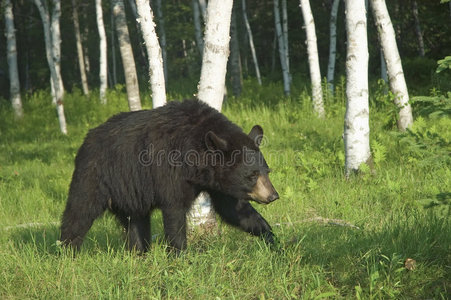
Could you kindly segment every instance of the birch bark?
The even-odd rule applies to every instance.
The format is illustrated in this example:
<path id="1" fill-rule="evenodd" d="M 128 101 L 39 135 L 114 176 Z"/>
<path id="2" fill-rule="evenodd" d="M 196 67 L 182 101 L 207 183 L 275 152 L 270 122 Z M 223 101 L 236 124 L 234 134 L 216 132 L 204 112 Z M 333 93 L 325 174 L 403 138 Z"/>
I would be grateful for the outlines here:
<path id="1" fill-rule="evenodd" d="M 317 41 L 315 29 L 315 25 L 313 17 L 310 6 L 309 0 L 300 0 L 300 5 L 301 7 L 305 25 L 307 38 L 307 45 L 308 55 L 310 74 L 312 85 L 312 92 L 313 108 L 315 112 L 319 117 L 324 118 L 325 115 L 323 99 L 322 95 L 321 78 L 317 45 Z"/>
<path id="2" fill-rule="evenodd" d="M 415 31 L 417 36 L 418 44 L 419 55 L 422 57 L 426 56 L 425 55 L 424 43 L 423 39 L 423 35 L 419 19 L 418 6 L 416 0 L 412 1 L 412 10 L 414 18 L 415 24 Z"/>
<path id="3" fill-rule="evenodd" d="M 371 0 L 371 6 L 379 37 L 386 63 L 390 86 L 392 92 L 395 96 L 395 102 L 399 110 L 398 128 L 403 131 L 407 129 L 413 122 L 412 110 L 409 101 L 409 97 L 400 57 L 396 42 L 395 34 L 385 2 L 385 0 Z"/>
<path id="4" fill-rule="evenodd" d="M 76 44 L 80 74 L 81 78 L 82 88 L 84 95 L 88 95 L 89 93 L 89 89 L 88 84 L 85 67 L 83 51 L 80 30 L 79 20 L 76 1 L 72 0 L 73 18 L 75 35 L 76 39 Z"/>
<path id="5" fill-rule="evenodd" d="M 203 47 L 203 42 L 201 25 L 200 18 L 200 9 L 198 0 L 192 0 L 192 6 L 194 22 L 195 36 L 196 44 L 202 61 Z"/>
<path id="6" fill-rule="evenodd" d="M 67 127 L 65 118 L 63 102 L 64 93 L 64 89 L 62 82 L 59 65 L 60 53 L 57 52 L 60 51 L 59 21 L 60 11 L 60 4 L 59 0 L 53 0 L 53 12 L 51 22 L 49 12 L 46 1 L 38 0 L 34 0 L 42 19 L 47 61 L 49 66 L 51 78 L 52 101 L 56 106 L 56 107 L 60 129 L 63 134 L 67 134 Z"/>
<path id="7" fill-rule="evenodd" d="M 23 111 L 20 90 L 20 85 L 18 69 L 17 60 L 17 54 L 16 39 L 14 21 L 14 17 L 12 4 L 10 0 L 4 0 L 5 33 L 7 41 L 7 58 L 9 71 L 10 87 L 10 97 L 13 109 L 15 114 L 17 118 L 23 118 Z"/>
<path id="8" fill-rule="evenodd" d="M 198 88 L 199 92 L 198 97 L 200 100 L 205 102 L 219 111 L 221 111 L 224 93 L 225 77 L 229 53 L 230 31 L 232 5 L 233 1 L 210 0 L 207 9 L 207 19 L 205 33 L 205 40 L 203 57 L 200 80 Z"/>
<path id="9" fill-rule="evenodd" d="M 136 0 L 128 0 L 129 5 L 131 9 L 134 20 L 136 21 L 135 24 L 138 35 L 140 55 L 140 65 L 144 72 L 148 72 L 149 68 L 148 62 L 148 58 L 146 55 L 147 52 L 145 48 L 145 42 L 143 39 L 143 34 L 141 30 L 141 28 L 138 21 L 137 21 L 139 17 L 138 14 L 137 5 L 135 1 Z"/>
<path id="10" fill-rule="evenodd" d="M 113 11 L 115 18 L 115 24 L 123 66 L 126 84 L 127 94 L 130 111 L 141 110 L 141 105 L 139 92 L 139 88 L 135 64 L 127 26 L 125 13 L 123 0 L 113 0 Z"/>
<path id="11" fill-rule="evenodd" d="M 96 0 L 96 18 L 99 36 L 99 41 L 100 63 L 99 71 L 100 87 L 99 91 L 100 93 L 100 100 L 102 104 L 106 104 L 107 100 L 106 96 L 107 82 L 107 43 L 105 30 L 103 18 L 102 0 Z M 111 42 L 114 43 L 114 41 Z"/>
<path id="12" fill-rule="evenodd" d="M 64 95 L 65 91 L 62 79 L 61 72 L 61 41 L 60 26 L 61 8 L 61 4 L 60 0 L 52 0 L 52 4 L 53 8 L 51 18 L 51 34 L 52 52 L 55 68 L 57 75 L 57 80 L 59 88 L 61 95 L 61 102 Z"/>
<path id="13" fill-rule="evenodd" d="M 287 64 L 284 37 L 280 20 L 279 0 L 274 0 L 274 14 L 275 26 L 278 43 L 280 61 L 282 70 L 284 90 L 285 95 L 288 96 L 290 95 L 290 77 Z"/>
<path id="14" fill-rule="evenodd" d="M 284 52 L 288 75 L 290 80 L 290 85 L 291 83 L 290 63 L 289 60 L 289 53 L 288 32 L 288 19 L 287 8 L 287 4 L 286 0 L 282 0 L 282 8 L 281 6 L 282 12 L 282 30 L 283 36 L 284 48 L 285 54 Z"/>
<path id="15" fill-rule="evenodd" d="M 162 5 L 161 0 L 156 0 L 155 3 L 156 9 L 156 13 L 159 30 L 160 44 L 162 55 L 163 64 L 164 72 L 165 83 L 166 85 L 168 81 L 167 60 L 167 52 L 166 47 L 167 49 L 166 40 L 166 35 L 164 18 L 162 10 Z"/>
<path id="16" fill-rule="evenodd" d="M 334 94 L 334 78 L 336 58 L 336 48 L 337 26 L 337 16 L 340 0 L 334 0 L 332 6 L 330 20 L 330 32 L 329 53 L 328 70 L 327 75 L 327 79 L 329 88 L 331 93 Z"/>
<path id="17" fill-rule="evenodd" d="M 250 48 L 252 55 L 254 65 L 257 79 L 259 85 L 262 85 L 262 83 L 259 66 L 255 49 L 252 32 L 249 21 L 247 16 L 246 5 L 246 0 L 242 0 L 242 10 L 244 22 L 246 28 L 249 41 Z"/>
<path id="18" fill-rule="evenodd" d="M 357 171 L 362 163 L 367 162 L 370 157 L 369 131 L 369 114 L 368 91 L 368 57 L 367 28 L 365 8 L 364 0 L 345 0 L 346 16 L 347 43 L 346 72 L 347 79 L 346 86 L 347 103 L 346 108 L 344 130 L 345 162 L 346 176 L 348 177 L 353 171 Z"/>
<path id="19" fill-rule="evenodd" d="M 152 100 L 154 108 L 162 106 L 166 103 L 166 96 L 164 72 L 161 50 L 157 35 L 155 29 L 155 24 L 153 20 L 153 13 L 148 0 L 136 0 L 138 16 L 139 16 L 138 22 L 139 22 L 142 31 L 148 58 L 149 66 L 149 75 L 152 94 Z"/>
<path id="20" fill-rule="evenodd" d="M 117 72 L 116 53 L 116 49 L 115 44 L 116 46 L 115 31 L 114 16 L 113 7 L 111 7 L 110 20 L 110 24 L 111 28 L 110 33 L 111 44 L 112 68 L 112 74 L 113 88 L 117 83 Z"/>

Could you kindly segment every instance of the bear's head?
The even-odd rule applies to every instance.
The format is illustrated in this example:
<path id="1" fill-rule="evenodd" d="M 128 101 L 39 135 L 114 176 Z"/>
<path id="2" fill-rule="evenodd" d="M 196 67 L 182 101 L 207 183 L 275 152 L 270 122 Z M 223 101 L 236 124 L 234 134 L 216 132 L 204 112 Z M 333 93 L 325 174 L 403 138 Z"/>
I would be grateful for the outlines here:
<path id="1" fill-rule="evenodd" d="M 269 178 L 270 169 L 267 164 L 259 148 L 263 138 L 263 130 L 259 125 L 255 125 L 248 135 L 243 133 L 220 137 L 210 130 L 206 135 L 204 140 L 209 152 L 218 154 L 224 158 L 219 165 L 217 160 L 208 161 L 213 166 L 214 172 L 214 183 L 215 189 L 238 199 L 252 200 L 264 204 L 277 200 L 279 196 Z"/>

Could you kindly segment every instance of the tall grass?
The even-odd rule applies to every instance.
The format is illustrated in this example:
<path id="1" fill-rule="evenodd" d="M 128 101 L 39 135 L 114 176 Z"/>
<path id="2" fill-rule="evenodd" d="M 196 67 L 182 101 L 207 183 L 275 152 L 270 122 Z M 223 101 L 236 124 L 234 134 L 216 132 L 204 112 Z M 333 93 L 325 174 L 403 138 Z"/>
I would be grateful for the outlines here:
<path id="1" fill-rule="evenodd" d="M 177 258 L 167 255 L 162 235 L 161 213 L 156 212 L 152 219 L 152 232 L 156 238 L 149 253 L 142 256 L 126 251 L 120 227 L 109 213 L 97 220 L 87 237 L 80 253 L 75 257 L 58 247 L 59 222 L 65 203 L 72 173 L 74 156 L 88 130 L 103 122 L 111 115 L 128 109 L 125 96 L 120 87 L 109 92 L 107 106 L 102 106 L 94 95 L 89 100 L 76 90 L 65 98 L 69 135 L 63 137 L 58 131 L 58 123 L 48 93 L 38 91 L 24 100 L 25 119 L 17 121 L 7 103 L 0 106 L 0 298 L 81 299 L 101 298 L 124 299 L 151 298 L 188 299 L 228 299 L 395 298 L 446 299 L 451 293 L 451 237 L 450 210 L 451 172 L 450 152 L 451 122 L 449 115 L 430 116 L 416 116 L 417 121 L 408 133 L 396 132 L 391 103 L 382 90 L 371 102 L 371 134 L 374 169 L 366 168 L 358 175 L 348 180 L 344 180 L 344 155 L 342 137 L 344 109 L 343 86 L 337 85 L 336 97 L 328 96 L 326 120 L 319 119 L 312 113 L 311 101 L 305 88 L 298 88 L 291 98 L 283 98 L 281 85 L 268 84 L 263 88 L 247 81 L 242 98 L 228 98 L 224 113 L 248 132 L 255 123 L 263 126 L 266 136 L 262 149 L 273 172 L 270 177 L 282 198 L 268 206 L 255 206 L 269 222 L 278 238 L 277 246 L 269 249 L 262 241 L 221 223 L 213 234 L 191 235 L 187 252 Z M 407 258 L 416 260 L 415 269 L 410 270 L 404 265 Z M 171 95 L 178 98 L 189 97 L 191 91 L 181 91 Z M 144 99 L 144 106 L 150 107 L 150 99 Z"/>

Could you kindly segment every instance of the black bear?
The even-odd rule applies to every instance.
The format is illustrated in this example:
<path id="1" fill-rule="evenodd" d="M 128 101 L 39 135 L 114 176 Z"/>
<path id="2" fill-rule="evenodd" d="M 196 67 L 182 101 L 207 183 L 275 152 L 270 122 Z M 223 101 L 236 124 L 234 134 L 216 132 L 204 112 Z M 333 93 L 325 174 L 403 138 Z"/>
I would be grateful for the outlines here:
<path id="1" fill-rule="evenodd" d="M 262 128 L 256 124 L 247 136 L 241 129 L 216 110 L 197 100 L 186 100 L 182 102 L 173 101 L 162 107 L 151 110 L 120 113 L 88 133 L 75 159 L 75 168 L 70 186 L 67 204 L 62 218 L 61 241 L 77 249 L 81 246 L 83 239 L 95 220 L 108 208 L 126 229 L 129 248 L 142 252 L 146 251 L 151 240 L 150 229 L 150 216 L 153 209 L 162 209 L 165 236 L 170 246 L 177 251 L 186 248 L 186 215 L 200 191 L 206 191 L 210 194 L 214 208 L 224 221 L 254 235 L 262 237 L 269 243 L 274 243 L 272 229 L 264 218 L 250 205 L 249 200 L 264 203 L 272 202 L 279 197 L 268 176 L 270 170 L 259 149 L 263 133 Z"/>

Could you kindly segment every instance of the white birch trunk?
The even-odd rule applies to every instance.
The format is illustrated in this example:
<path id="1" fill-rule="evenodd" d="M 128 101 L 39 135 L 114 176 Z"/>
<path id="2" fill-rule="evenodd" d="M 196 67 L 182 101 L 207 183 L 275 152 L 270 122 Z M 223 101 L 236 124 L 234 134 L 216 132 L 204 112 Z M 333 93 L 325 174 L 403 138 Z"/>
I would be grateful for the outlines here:
<path id="1" fill-rule="evenodd" d="M 57 82 L 59 86 L 59 92 L 61 93 L 59 99 L 63 99 L 65 91 L 62 79 L 61 72 L 61 41 L 60 26 L 61 8 L 61 4 L 60 0 L 52 0 L 52 4 L 53 8 L 51 18 L 51 32 L 52 52 L 55 68 L 57 75 Z"/>
<path id="2" fill-rule="evenodd" d="M 329 55 L 328 68 L 327 77 L 328 85 L 331 93 L 334 94 L 334 78 L 336 59 L 336 49 L 337 27 L 337 16 L 340 0 L 334 0 L 331 11 L 330 20 L 330 32 Z"/>
<path id="3" fill-rule="evenodd" d="M 384 0 L 371 0 L 371 5 L 381 45 L 386 62 L 387 68 L 391 91 L 395 96 L 395 102 L 399 109 L 398 129 L 405 130 L 413 123 L 413 119 L 411 107 L 409 103 L 409 97 L 407 87 L 399 54 L 396 42 L 395 34 L 386 5 Z"/>
<path id="4" fill-rule="evenodd" d="M 227 67 L 227 63 L 229 52 L 231 14 L 233 1 L 210 0 L 207 9 L 207 19 L 205 33 L 205 40 L 203 58 L 200 81 L 198 88 L 198 98 L 221 112 L 224 93 L 225 76 Z"/>
<path id="5" fill-rule="evenodd" d="M 166 39 L 166 35 L 164 18 L 162 10 L 162 5 L 161 0 L 156 0 L 155 3 L 157 20 L 159 29 L 160 45 L 162 53 L 163 66 L 164 70 L 164 74 L 165 84 L 167 84 L 168 80 L 167 62 Z"/>
<path id="6" fill-rule="evenodd" d="M 246 4 L 246 0 L 242 0 L 242 10 L 244 22 L 246 28 L 249 41 L 250 48 L 252 55 L 254 65 L 257 79 L 259 85 L 262 85 L 262 83 L 260 71 L 256 53 L 254 44 L 253 39 L 252 31 L 250 25 L 247 15 Z"/>
<path id="7" fill-rule="evenodd" d="M 84 59 L 82 44 L 80 32 L 79 20 L 77 8 L 76 0 L 72 0 L 73 16 L 74 28 L 76 40 L 76 46 L 77 50 L 79 67 L 83 92 L 86 96 L 87 95 L 89 94 L 89 90 L 86 73 Z"/>
<path id="8" fill-rule="evenodd" d="M 103 17 L 102 0 L 96 0 L 96 18 L 99 36 L 100 64 L 99 70 L 100 88 L 100 100 L 102 104 L 106 104 L 107 100 L 106 96 L 107 82 L 107 42 L 104 24 Z M 111 42 L 114 43 L 114 41 Z"/>
<path id="9" fill-rule="evenodd" d="M 425 55 L 424 45 L 423 36 L 419 19 L 418 6 L 416 1 L 414 0 L 412 3 L 412 10 L 414 18 L 415 24 L 415 29 L 417 37 L 418 43 L 418 45 L 419 55 L 422 57 L 426 56 Z"/>
<path id="10" fill-rule="evenodd" d="M 88 39 L 89 33 L 89 27 L 88 25 L 84 26 L 82 36 L 81 34 L 83 50 L 85 67 L 86 72 L 89 76 L 90 70 L 89 50 L 88 43 L 89 43 Z M 82 9 L 83 19 L 82 24 L 87 24 L 88 20 L 87 5 L 86 5 L 82 7 Z"/>
<path id="11" fill-rule="evenodd" d="M 275 26 L 278 42 L 279 50 L 279 54 L 282 71 L 283 78 L 284 92 L 286 96 L 290 96 L 290 77 L 287 64 L 284 37 L 281 24 L 280 17 L 279 0 L 274 0 L 274 14 Z"/>
<path id="12" fill-rule="evenodd" d="M 129 36 L 126 19 L 123 0 L 113 0 L 113 11 L 115 18 L 115 24 L 123 66 L 126 84 L 126 87 L 130 111 L 141 110 L 141 106 L 138 81 L 134 58 Z"/>
<path id="13" fill-rule="evenodd" d="M 196 45 L 199 51 L 200 56 L 202 61 L 203 47 L 203 42 L 201 25 L 200 16 L 200 9 L 198 0 L 192 0 L 192 4 L 194 23 L 195 35 Z"/>
<path id="14" fill-rule="evenodd" d="M 219 111 L 221 111 L 224 94 L 225 78 L 229 53 L 230 31 L 231 17 L 233 2 L 220 0 L 210 0 L 207 9 L 204 50 L 200 81 L 198 87 L 198 99 L 208 104 Z M 215 224 L 215 217 L 214 212 L 209 195 L 204 191 L 197 197 L 189 214 L 189 223 L 193 226 L 204 224 L 206 225 Z"/>
<path id="15" fill-rule="evenodd" d="M 153 13 L 149 4 L 149 0 L 136 0 L 138 14 L 139 18 L 138 21 L 140 25 L 146 47 L 149 65 L 149 74 L 152 93 L 152 100 L 154 108 L 162 106 L 166 103 L 166 96 L 164 72 L 161 50 L 155 28 L 155 24 L 153 20 Z"/>
<path id="16" fill-rule="evenodd" d="M 56 60 L 60 58 L 60 53 L 54 53 L 61 48 L 59 46 L 60 41 L 59 34 L 59 24 L 60 4 L 58 0 L 53 0 L 54 9 L 53 12 L 57 16 L 52 16 L 52 29 L 50 26 L 50 18 L 48 9 L 46 3 L 39 0 L 34 0 L 42 19 L 47 61 L 49 66 L 51 78 L 52 101 L 56 106 L 60 129 L 63 134 L 67 134 L 67 128 L 65 119 L 63 102 L 64 90 L 60 73 L 56 66 Z M 57 30 L 57 33 L 52 33 L 53 30 Z"/>
<path id="17" fill-rule="evenodd" d="M 145 42 L 143 39 L 143 34 L 141 30 L 141 28 L 138 22 L 135 23 L 135 24 L 138 35 L 138 38 L 139 42 L 138 42 L 140 53 L 140 62 L 141 68 L 145 71 L 143 72 L 147 72 L 149 68 L 148 62 L 148 58 L 146 56 L 147 51 L 145 48 Z M 129 5 L 132 11 L 133 17 L 136 22 L 139 19 L 137 7 L 135 0 L 128 0 Z"/>
<path id="18" fill-rule="evenodd" d="M 369 128 L 368 78 L 368 55 L 367 32 L 367 26 L 364 0 L 345 0 L 346 13 L 347 46 L 346 69 L 347 78 L 346 87 L 347 104 L 346 109 L 344 129 L 345 161 L 346 176 L 349 176 L 351 172 L 357 171 L 362 163 L 366 163 L 370 157 Z"/>
<path id="19" fill-rule="evenodd" d="M 287 4 L 286 0 L 282 0 L 282 26 L 283 38 L 285 54 L 285 58 L 286 62 L 288 75 L 289 75 L 290 83 L 291 85 L 291 75 L 290 71 L 289 54 L 288 32 L 288 19 L 287 8 Z"/>
<path id="20" fill-rule="evenodd" d="M 4 0 L 5 33 L 7 41 L 7 58 L 9 71 L 10 87 L 10 97 L 13 109 L 15 114 L 17 118 L 23 118 L 23 111 L 20 90 L 20 85 L 18 69 L 17 60 L 16 36 L 15 34 L 14 19 L 13 8 L 10 0 Z"/>
<path id="21" fill-rule="evenodd" d="M 111 9 L 110 19 L 111 31 L 110 37 L 111 41 L 111 46 L 112 66 L 112 73 L 113 85 L 114 87 L 117 83 L 117 72 L 116 53 L 115 46 L 116 44 L 115 33 L 114 14 L 112 6 Z"/>
<path id="22" fill-rule="evenodd" d="M 321 78 L 317 45 L 317 41 L 315 29 L 315 25 L 313 17 L 310 6 L 309 0 L 300 0 L 300 5 L 301 7 L 305 25 L 307 38 L 307 45 L 308 55 L 310 74 L 312 85 L 312 92 L 313 108 L 315 112 L 319 117 L 323 118 L 325 115 L 323 99 L 322 95 Z"/>

